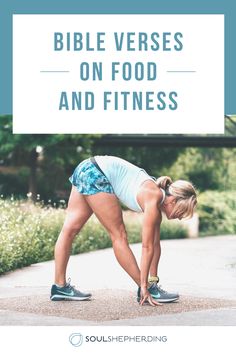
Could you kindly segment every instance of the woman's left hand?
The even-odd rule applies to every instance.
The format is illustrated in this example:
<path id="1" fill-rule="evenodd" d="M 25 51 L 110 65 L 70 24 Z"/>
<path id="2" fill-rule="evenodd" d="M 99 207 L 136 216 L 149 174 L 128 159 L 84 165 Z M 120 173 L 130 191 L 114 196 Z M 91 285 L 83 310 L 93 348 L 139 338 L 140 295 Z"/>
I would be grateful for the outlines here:
<path id="1" fill-rule="evenodd" d="M 154 300 L 151 295 L 147 289 L 148 288 L 141 288 L 141 296 L 140 303 L 138 304 L 142 305 L 147 301 L 150 305 L 154 307 L 157 306 L 162 306 L 162 304 Z"/>

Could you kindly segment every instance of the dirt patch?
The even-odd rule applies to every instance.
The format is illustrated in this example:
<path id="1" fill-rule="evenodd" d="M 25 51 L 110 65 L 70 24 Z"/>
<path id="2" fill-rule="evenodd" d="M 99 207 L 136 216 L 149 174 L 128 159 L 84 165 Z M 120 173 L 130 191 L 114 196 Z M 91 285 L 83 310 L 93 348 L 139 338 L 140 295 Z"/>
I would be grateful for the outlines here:
<path id="1" fill-rule="evenodd" d="M 63 317 L 67 318 L 94 321 L 99 322 L 124 319 L 129 319 L 148 316 L 179 313 L 183 312 L 204 310 L 207 309 L 228 308 L 236 306 L 236 301 L 207 298 L 201 298 L 186 296 L 182 296 L 178 302 L 164 304 L 163 306 L 153 307 L 148 305 L 140 306 L 136 300 L 133 292 L 122 290 L 107 290 L 93 290 L 93 297 L 87 301 L 61 301 L 54 302 L 50 300 L 48 295 L 24 296 L 14 298 L 0 299 L 0 309 L 13 311 Z"/>

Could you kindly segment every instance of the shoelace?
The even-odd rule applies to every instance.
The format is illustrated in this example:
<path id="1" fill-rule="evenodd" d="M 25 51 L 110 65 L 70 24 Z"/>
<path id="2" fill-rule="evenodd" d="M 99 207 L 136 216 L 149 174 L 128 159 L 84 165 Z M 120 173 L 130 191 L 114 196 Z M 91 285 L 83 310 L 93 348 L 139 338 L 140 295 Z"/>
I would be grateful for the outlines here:
<path id="1" fill-rule="evenodd" d="M 70 289 L 75 290 L 75 286 L 74 286 L 70 284 L 71 282 L 71 278 L 68 278 L 68 280 L 66 284 L 66 286 Z"/>
<path id="2" fill-rule="evenodd" d="M 162 293 L 167 294 L 167 291 L 166 291 L 162 289 L 161 285 L 158 285 L 156 284 L 157 289 L 162 292 Z"/>

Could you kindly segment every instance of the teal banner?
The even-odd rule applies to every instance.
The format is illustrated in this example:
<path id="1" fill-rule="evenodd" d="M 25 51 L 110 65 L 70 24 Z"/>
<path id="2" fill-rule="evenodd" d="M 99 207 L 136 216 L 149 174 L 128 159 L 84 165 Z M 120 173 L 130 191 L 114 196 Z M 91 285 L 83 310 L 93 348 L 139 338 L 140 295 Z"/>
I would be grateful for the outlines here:
<path id="1" fill-rule="evenodd" d="M 25 0 L 19 1 L 15 0 L 9 1 L 4 0 L 0 4 L 0 48 L 1 52 L 0 63 L 0 93 L 0 114 L 12 114 L 12 20 L 13 14 L 225 14 L 225 114 L 234 114 L 236 111 L 235 89 L 236 83 L 236 43 L 235 39 L 236 27 L 235 17 L 236 13 L 236 2 L 231 0 L 220 1 L 204 0 L 193 1 L 179 0 L 159 0 L 131 1 L 123 0 L 115 1 L 95 0 L 77 1 L 71 0 L 65 1 L 59 0 L 55 1 L 51 0 L 43 0 L 29 1 Z"/>

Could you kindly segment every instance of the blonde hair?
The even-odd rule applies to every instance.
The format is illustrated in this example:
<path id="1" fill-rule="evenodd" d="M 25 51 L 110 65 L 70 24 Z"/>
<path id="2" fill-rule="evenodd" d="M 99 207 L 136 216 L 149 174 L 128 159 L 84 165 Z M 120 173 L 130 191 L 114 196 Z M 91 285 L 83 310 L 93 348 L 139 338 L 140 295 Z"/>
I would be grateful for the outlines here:
<path id="1" fill-rule="evenodd" d="M 175 217 L 180 218 L 192 218 L 195 208 L 197 204 L 197 195 L 196 191 L 194 187 L 190 182 L 183 180 L 178 180 L 173 182 L 169 176 L 162 176 L 157 179 L 156 183 L 160 188 L 164 189 L 167 195 L 171 195 L 175 197 L 176 203 L 172 213 Z"/>

